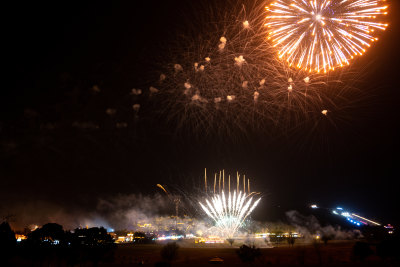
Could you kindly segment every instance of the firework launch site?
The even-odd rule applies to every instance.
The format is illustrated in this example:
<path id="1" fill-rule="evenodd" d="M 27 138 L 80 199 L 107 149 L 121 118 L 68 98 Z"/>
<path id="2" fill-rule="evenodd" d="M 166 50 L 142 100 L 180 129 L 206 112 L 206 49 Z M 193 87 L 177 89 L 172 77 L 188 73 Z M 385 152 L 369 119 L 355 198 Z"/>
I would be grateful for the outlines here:
<path id="1" fill-rule="evenodd" d="M 153 222 L 138 224 L 130 230 L 120 230 L 106 229 L 102 227 L 80 228 L 70 231 L 64 231 L 61 225 L 51 223 L 39 226 L 35 230 L 15 231 L 16 246 L 4 249 L 10 253 L 8 262 L 15 266 L 68 266 L 72 265 L 83 266 L 134 266 L 138 265 L 149 266 L 202 266 L 217 263 L 227 266 L 285 266 L 381 266 L 383 257 L 388 262 L 396 262 L 395 255 L 390 252 L 396 245 L 396 237 L 391 226 L 365 225 L 361 228 L 352 223 L 339 225 L 334 223 L 337 215 L 323 214 L 331 219 L 332 225 L 319 226 L 316 214 L 307 217 L 293 211 L 287 214 L 288 218 L 294 218 L 305 220 L 303 225 L 279 222 L 257 223 L 241 227 L 241 232 L 230 238 L 203 233 L 199 230 L 195 231 L 196 225 L 203 222 L 192 219 L 172 216 L 160 218 Z M 5 233 L 5 222 L 1 226 L 1 234 Z M 342 223 L 348 223 L 345 218 Z M 212 223 L 208 227 L 213 228 Z"/>
<path id="2" fill-rule="evenodd" d="M 191 204 L 197 205 L 197 216 L 190 216 L 183 214 L 190 210 L 183 205 L 184 197 L 168 192 L 163 185 L 156 184 L 164 192 L 162 200 L 175 208 L 170 210 L 173 214 L 161 216 L 150 216 L 147 210 L 128 209 L 123 211 L 126 220 L 125 229 L 111 228 L 115 225 L 121 225 L 103 217 L 94 220 L 84 219 L 89 225 L 68 230 L 61 225 L 53 222 L 42 225 L 29 225 L 22 230 L 9 227 L 18 225 L 9 216 L 0 226 L 3 247 L 3 251 L 8 251 L 7 263 L 16 266 L 29 266 L 33 265 L 60 266 L 76 265 L 83 266 L 129 266 L 133 265 L 156 266 L 202 266 L 210 264 L 223 264 L 227 266 L 240 266 L 248 264 L 255 266 L 317 266 L 321 265 L 338 266 L 381 266 L 383 258 L 386 262 L 396 262 L 396 254 L 392 252 L 397 245 L 398 234 L 393 225 L 381 223 L 374 219 L 369 219 L 343 207 L 328 208 L 313 204 L 304 207 L 301 212 L 294 210 L 285 212 L 284 219 L 273 222 L 258 222 L 250 215 L 263 198 L 260 192 L 251 192 L 249 179 L 237 174 L 236 183 L 232 183 L 229 175 L 226 183 L 224 171 L 214 175 L 214 183 L 207 183 L 207 175 L 205 170 L 203 194 Z M 154 209 L 158 204 L 159 196 L 145 200 Z"/>

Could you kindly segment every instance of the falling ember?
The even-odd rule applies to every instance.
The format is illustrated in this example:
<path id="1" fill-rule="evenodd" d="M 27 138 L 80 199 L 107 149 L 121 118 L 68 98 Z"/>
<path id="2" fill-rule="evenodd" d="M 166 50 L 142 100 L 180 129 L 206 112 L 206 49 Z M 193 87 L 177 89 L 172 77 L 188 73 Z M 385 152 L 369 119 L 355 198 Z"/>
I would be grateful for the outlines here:
<path id="1" fill-rule="evenodd" d="M 175 73 L 182 71 L 183 71 L 183 69 L 181 65 L 179 64 L 174 64 Z"/>
<path id="2" fill-rule="evenodd" d="M 259 92 L 255 91 L 253 97 L 255 102 L 257 102 L 257 101 L 259 97 Z"/>
<path id="3" fill-rule="evenodd" d="M 149 87 L 150 95 L 153 94 L 157 93 L 160 91 L 156 88 L 151 86 Z"/>
<path id="4" fill-rule="evenodd" d="M 219 103 L 223 100 L 222 99 L 221 97 L 217 97 L 215 98 L 214 99 L 214 103 Z"/>
<path id="5" fill-rule="evenodd" d="M 132 95 L 141 95 L 142 94 L 142 90 L 140 89 L 132 89 L 131 92 Z"/>
<path id="6" fill-rule="evenodd" d="M 132 105 L 132 109 L 136 112 L 138 112 L 140 108 L 140 104 L 136 104 L 138 103 Z"/>
<path id="7" fill-rule="evenodd" d="M 309 1 L 301 0 L 275 0 L 267 8 L 266 26 L 268 33 L 268 38 L 278 50 L 279 58 L 284 58 L 290 66 L 295 66 L 310 72 L 326 72 L 337 67 L 342 67 L 349 64 L 349 60 L 356 56 L 360 56 L 364 53 L 371 43 L 379 39 L 372 35 L 375 29 L 385 30 L 388 24 L 376 21 L 380 17 L 387 14 L 387 7 L 381 4 L 386 0 L 346 0 L 342 1 L 320 0 Z"/>
<path id="8" fill-rule="evenodd" d="M 235 60 L 235 64 L 240 67 L 244 64 L 242 63 L 245 63 L 245 60 L 243 56 L 241 54 L 239 57 L 235 57 L 234 60 Z"/>
<path id="9" fill-rule="evenodd" d="M 218 46 L 220 51 L 222 51 L 225 47 L 227 40 L 225 37 L 221 37 L 220 40 L 220 44 Z"/>
<path id="10" fill-rule="evenodd" d="M 191 84 L 189 82 L 185 82 L 184 85 L 184 86 L 186 89 L 190 89 L 191 88 Z"/>
<path id="11" fill-rule="evenodd" d="M 227 97 L 226 97 L 229 102 L 235 100 L 236 96 L 234 95 L 227 95 Z"/>
<path id="12" fill-rule="evenodd" d="M 232 238 L 243 224 L 246 219 L 256 207 L 261 199 L 254 200 L 254 196 L 252 196 L 255 192 L 250 192 L 250 183 L 249 179 L 247 180 L 248 186 L 248 193 L 244 191 L 235 190 L 231 193 L 230 188 L 230 175 L 229 178 L 229 189 L 225 194 L 224 186 L 219 185 L 219 190 L 215 193 L 216 181 L 216 175 L 215 173 L 214 184 L 214 193 L 210 198 L 206 198 L 203 203 L 199 202 L 200 205 L 204 212 L 215 222 L 215 226 L 219 229 L 222 238 Z M 243 182 L 244 190 L 245 190 L 246 179 L 244 177 Z M 236 188 L 240 188 L 238 183 Z M 205 181 L 207 180 L 205 172 Z M 239 181 L 239 173 L 237 181 Z"/>
<path id="13" fill-rule="evenodd" d="M 326 116 L 328 112 L 328 110 L 322 110 L 322 112 L 321 113 Z"/>
<path id="14" fill-rule="evenodd" d="M 166 79 L 166 75 L 164 74 L 160 74 L 160 82 L 164 81 Z"/>

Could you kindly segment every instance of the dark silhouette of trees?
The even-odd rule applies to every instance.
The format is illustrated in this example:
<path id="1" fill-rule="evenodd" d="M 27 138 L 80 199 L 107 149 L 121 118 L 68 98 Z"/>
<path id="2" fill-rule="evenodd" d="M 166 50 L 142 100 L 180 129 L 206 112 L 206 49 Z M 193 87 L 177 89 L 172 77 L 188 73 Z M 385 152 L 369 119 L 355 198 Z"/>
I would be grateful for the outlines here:
<path id="1" fill-rule="evenodd" d="M 107 262 L 113 260 L 115 244 L 112 238 L 103 227 L 95 227 L 86 229 L 75 229 L 74 232 L 64 231 L 61 225 L 54 223 L 49 223 L 28 234 L 27 239 L 21 243 L 21 256 L 32 261 L 32 266 L 38 261 L 40 266 L 47 261 L 49 265 L 52 262 L 65 262 L 69 265 L 73 266 L 83 262 L 92 262 L 95 267 L 100 261 Z"/>
<path id="2" fill-rule="evenodd" d="M 295 242 L 295 238 L 293 234 L 290 232 L 287 238 L 287 243 L 288 241 L 289 246 L 292 246 L 293 247 Z"/>
<path id="3" fill-rule="evenodd" d="M 318 239 L 314 239 L 313 244 L 316 254 L 318 259 L 319 265 L 322 265 L 322 258 L 321 245 Z"/>
<path id="4" fill-rule="evenodd" d="M 8 222 L 5 221 L 0 224 L 0 265 L 4 266 L 8 266 L 9 265 L 9 261 L 14 254 L 16 247 L 16 243 L 15 234 L 12 230 Z"/>
<path id="5" fill-rule="evenodd" d="M 44 225 L 43 226 L 43 227 L 37 229 L 29 234 L 28 235 L 28 242 L 32 245 L 65 245 L 66 243 L 66 235 L 61 225 L 54 223 L 49 223 Z"/>
<path id="6" fill-rule="evenodd" d="M 398 232 L 395 232 L 395 234 L 389 236 L 389 235 L 377 245 L 376 250 L 378 256 L 383 260 L 397 261 L 397 263 L 399 262 L 400 258 L 400 236 Z"/>
<path id="7" fill-rule="evenodd" d="M 161 251 L 161 256 L 163 259 L 164 260 L 170 262 L 176 259 L 178 255 L 179 246 L 175 243 L 177 242 L 171 242 L 173 243 L 169 243 L 164 246 Z"/>
<path id="8" fill-rule="evenodd" d="M 327 242 L 331 240 L 335 237 L 334 236 L 333 234 L 323 233 L 321 237 L 321 239 L 324 243 L 324 245 L 326 245 L 329 243 Z"/>
<path id="9" fill-rule="evenodd" d="M 242 245 L 236 252 L 239 257 L 243 262 L 247 262 L 251 263 L 261 256 L 261 252 L 259 248 L 256 248 L 253 244 L 253 246 Z"/>
<path id="10" fill-rule="evenodd" d="M 359 241 L 354 244 L 352 254 L 353 260 L 359 261 L 363 261 L 369 256 L 373 254 L 373 252 L 368 243 Z"/>

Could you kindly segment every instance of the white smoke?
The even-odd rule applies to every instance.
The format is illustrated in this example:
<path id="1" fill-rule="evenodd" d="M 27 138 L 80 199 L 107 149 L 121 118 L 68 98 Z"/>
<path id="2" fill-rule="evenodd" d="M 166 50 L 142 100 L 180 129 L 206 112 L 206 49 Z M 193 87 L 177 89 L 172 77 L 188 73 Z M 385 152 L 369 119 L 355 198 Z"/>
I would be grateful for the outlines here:
<path id="1" fill-rule="evenodd" d="M 340 240 L 349 239 L 353 239 L 361 236 L 361 232 L 358 230 L 344 230 L 337 226 L 336 227 L 329 225 L 325 226 L 321 226 L 319 222 L 316 217 L 312 215 L 308 216 L 302 215 L 298 211 L 293 210 L 285 213 L 290 224 L 294 226 L 299 233 L 303 235 L 307 239 L 311 239 L 315 238 L 315 235 L 327 235 L 334 239 Z"/>

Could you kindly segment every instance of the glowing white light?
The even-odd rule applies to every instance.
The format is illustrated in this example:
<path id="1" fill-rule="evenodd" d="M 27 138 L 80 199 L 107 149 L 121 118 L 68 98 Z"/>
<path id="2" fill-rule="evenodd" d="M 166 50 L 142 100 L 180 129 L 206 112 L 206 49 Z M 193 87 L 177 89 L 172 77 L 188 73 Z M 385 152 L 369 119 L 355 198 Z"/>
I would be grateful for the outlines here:
<path id="1" fill-rule="evenodd" d="M 223 190 L 221 194 L 216 194 L 210 199 L 206 199 L 205 202 L 208 205 L 199 204 L 207 215 L 214 220 L 216 226 L 224 237 L 233 237 L 236 232 L 242 225 L 245 220 L 255 208 L 261 199 L 254 201 L 251 195 L 241 191 L 237 194 L 236 189 L 233 193 L 229 192 L 227 198 Z"/>

